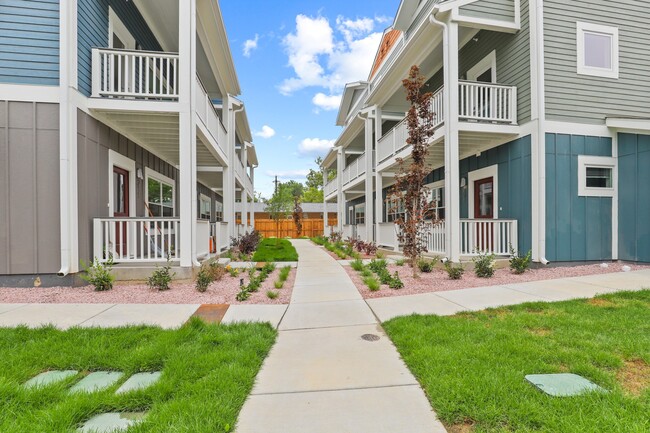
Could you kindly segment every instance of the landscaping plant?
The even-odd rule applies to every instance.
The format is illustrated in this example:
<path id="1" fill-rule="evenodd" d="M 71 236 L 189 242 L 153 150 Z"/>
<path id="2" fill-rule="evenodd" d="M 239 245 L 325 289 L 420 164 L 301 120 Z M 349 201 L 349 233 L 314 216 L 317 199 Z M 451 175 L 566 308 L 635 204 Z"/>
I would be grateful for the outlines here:
<path id="1" fill-rule="evenodd" d="M 108 262 L 102 263 L 95 257 L 90 265 L 86 265 L 85 261 L 81 261 L 82 268 L 84 269 L 85 274 L 81 274 L 80 277 L 94 286 L 96 291 L 106 291 L 112 289 L 115 277 L 112 273 L 113 264 L 112 256 L 109 256 Z"/>
<path id="2" fill-rule="evenodd" d="M 380 290 L 380 284 L 374 276 L 370 275 L 363 278 L 363 281 L 366 285 L 370 291 L 376 291 Z"/>
<path id="3" fill-rule="evenodd" d="M 489 278 L 494 275 L 495 255 L 491 253 L 483 252 L 473 258 L 472 260 L 474 264 L 474 271 L 477 277 L 484 278 Z"/>
<path id="4" fill-rule="evenodd" d="M 266 293 L 267 297 L 270 299 L 276 299 L 279 295 L 279 293 L 275 291 L 269 290 Z"/>
<path id="5" fill-rule="evenodd" d="M 511 271 L 516 274 L 522 274 L 526 272 L 530 266 L 532 254 L 532 250 L 529 250 L 527 254 L 522 257 L 517 253 L 511 245 L 510 250 L 511 257 L 509 261 Z"/>
<path id="6" fill-rule="evenodd" d="M 461 279 L 463 274 L 465 270 L 461 263 L 454 265 L 454 263 L 450 261 L 446 261 L 444 264 L 445 269 L 450 279 L 454 280 L 458 280 Z"/>
<path id="7" fill-rule="evenodd" d="M 402 259 L 397 259 L 395 262 L 396 265 L 399 266 L 404 266 L 405 262 L 405 259 L 401 258 Z"/>
<path id="8" fill-rule="evenodd" d="M 350 265 L 352 268 L 354 270 L 358 272 L 362 271 L 364 269 L 364 265 L 361 259 L 354 259 L 350 264 Z"/>
<path id="9" fill-rule="evenodd" d="M 213 281 L 211 273 L 207 266 L 203 265 L 198 271 L 195 284 L 196 290 L 202 293 L 206 292 L 208 287 Z"/>
<path id="10" fill-rule="evenodd" d="M 395 271 L 395 272 L 388 284 L 391 289 L 402 289 L 404 286 L 404 284 L 400 278 L 399 275 L 397 271 Z"/>
<path id="11" fill-rule="evenodd" d="M 261 240 L 261 235 L 258 230 L 254 230 L 244 234 L 236 238 L 231 238 L 231 247 L 237 250 L 242 254 L 247 256 L 251 254 L 256 250 L 258 245 Z"/>
<path id="12" fill-rule="evenodd" d="M 431 273 L 433 270 L 435 265 L 438 260 L 437 258 L 430 259 L 422 258 L 417 261 L 417 265 L 420 271 L 424 273 Z"/>
<path id="13" fill-rule="evenodd" d="M 291 271 L 291 267 L 290 266 L 286 266 L 282 268 L 281 269 L 279 275 L 279 281 L 285 282 L 288 278 Z"/>
<path id="14" fill-rule="evenodd" d="M 147 283 L 150 289 L 155 290 L 161 291 L 165 291 L 170 289 L 170 284 L 174 276 L 176 275 L 175 272 L 171 272 L 171 263 L 169 257 L 165 266 L 161 267 L 157 265 L 151 276 L 148 278 Z"/>
<path id="15" fill-rule="evenodd" d="M 284 283 L 284 281 L 278 280 L 277 279 L 274 283 L 274 287 L 277 289 L 281 289 L 283 287 Z"/>

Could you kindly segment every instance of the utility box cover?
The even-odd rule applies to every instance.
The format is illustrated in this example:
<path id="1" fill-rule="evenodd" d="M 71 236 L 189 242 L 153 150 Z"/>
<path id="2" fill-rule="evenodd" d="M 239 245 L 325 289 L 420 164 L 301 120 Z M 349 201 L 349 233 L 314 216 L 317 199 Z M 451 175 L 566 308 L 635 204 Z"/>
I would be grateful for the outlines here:
<path id="1" fill-rule="evenodd" d="M 606 392 L 606 390 L 583 377 L 575 374 L 564 373 L 558 374 L 540 374 L 526 375 L 525 379 L 545 393 L 552 396 L 561 397 L 577 396 L 592 391 L 597 391 Z"/>

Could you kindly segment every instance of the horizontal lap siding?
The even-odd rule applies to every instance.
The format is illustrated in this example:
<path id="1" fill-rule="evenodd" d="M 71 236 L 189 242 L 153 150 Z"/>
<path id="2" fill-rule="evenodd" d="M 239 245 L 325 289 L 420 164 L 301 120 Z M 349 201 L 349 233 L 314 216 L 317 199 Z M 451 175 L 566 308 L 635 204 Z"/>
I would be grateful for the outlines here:
<path id="1" fill-rule="evenodd" d="M 546 111 L 548 119 L 590 123 L 604 123 L 607 116 L 634 116 L 647 115 L 650 111 L 650 81 L 647 76 L 650 69 L 650 53 L 648 49 L 650 45 L 650 16 L 647 2 L 632 0 L 622 0 L 614 2 L 602 0 L 582 0 L 569 2 L 556 0 L 546 0 L 544 4 L 545 36 Z M 619 79 L 603 78 L 577 74 L 576 21 L 619 27 Z"/>
<path id="2" fill-rule="evenodd" d="M 579 261 L 612 259 L 612 197 L 588 197 L 578 196 L 578 155 L 612 156 L 612 142 L 610 138 L 560 134 L 546 134 L 546 258 L 551 261 Z"/>
<path id="3" fill-rule="evenodd" d="M 0 3 L 0 82 L 16 84 L 50 85 L 57 86 L 59 82 L 59 0 L 51 0 L 29 1 L 23 0 L 5 0 Z"/>
<path id="4" fill-rule="evenodd" d="M 472 17 L 505 21 L 514 21 L 515 11 L 515 0 L 478 0 L 480 1 L 463 6 L 459 8 L 460 14 L 465 16 Z"/>
<path id="5" fill-rule="evenodd" d="M 78 70 L 79 90 L 88 97 L 91 93 L 92 87 L 92 47 L 108 47 L 109 4 L 117 15 L 144 50 L 161 51 L 160 45 L 135 5 L 133 1 L 115 0 L 78 0 Z M 173 32 L 177 29 L 168 29 Z"/>

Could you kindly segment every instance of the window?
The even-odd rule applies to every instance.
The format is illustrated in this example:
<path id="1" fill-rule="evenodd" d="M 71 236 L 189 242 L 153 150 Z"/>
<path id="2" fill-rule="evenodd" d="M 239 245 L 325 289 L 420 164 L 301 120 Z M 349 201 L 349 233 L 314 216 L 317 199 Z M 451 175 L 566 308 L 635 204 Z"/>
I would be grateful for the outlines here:
<path id="1" fill-rule="evenodd" d="M 610 78 L 618 78 L 619 71 L 618 28 L 593 24 L 577 22 L 577 74 L 605 77 Z"/>
<path id="2" fill-rule="evenodd" d="M 219 222 L 223 221 L 223 205 L 222 203 L 217 201 L 216 203 L 215 201 L 215 221 Z"/>
<path id="3" fill-rule="evenodd" d="M 359 204 L 355 206 L 355 224 L 364 224 L 365 222 L 365 204 Z"/>
<path id="4" fill-rule="evenodd" d="M 614 171 L 616 164 L 615 159 L 610 157 L 603 157 L 579 155 L 578 158 L 579 182 L 579 196 L 588 196 L 609 197 L 614 196 L 615 188 L 615 180 Z"/>
<path id="5" fill-rule="evenodd" d="M 391 198 L 386 200 L 386 222 L 394 222 L 401 218 L 405 218 L 405 201 L 401 198 Z"/>
<path id="6" fill-rule="evenodd" d="M 199 198 L 199 219 L 207 220 L 211 220 L 211 199 L 205 195 L 201 194 Z"/>
<path id="7" fill-rule="evenodd" d="M 434 221 L 439 220 L 445 220 L 444 191 L 444 186 L 437 186 L 429 185 L 430 191 L 430 206 L 429 212 L 425 215 L 425 219 Z"/>
<path id="8" fill-rule="evenodd" d="M 173 180 L 151 170 L 146 169 L 147 194 L 146 199 L 147 207 L 146 211 L 149 217 L 174 217 L 174 186 L 175 184 Z"/>

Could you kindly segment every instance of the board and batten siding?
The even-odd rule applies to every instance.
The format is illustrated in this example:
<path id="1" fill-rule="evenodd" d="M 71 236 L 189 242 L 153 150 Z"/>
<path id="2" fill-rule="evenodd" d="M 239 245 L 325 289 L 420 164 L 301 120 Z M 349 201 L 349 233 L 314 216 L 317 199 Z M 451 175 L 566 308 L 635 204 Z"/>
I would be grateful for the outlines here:
<path id="1" fill-rule="evenodd" d="M 79 91 L 85 95 L 90 96 L 92 89 L 92 47 L 108 47 L 109 17 L 109 6 L 111 7 L 135 39 L 144 50 L 157 51 L 163 50 L 133 1 L 115 0 L 78 0 L 78 81 Z M 169 31 L 177 32 L 177 29 L 169 29 Z"/>
<path id="2" fill-rule="evenodd" d="M 59 188 L 59 104 L 0 101 L 0 275 L 19 275 L 54 274 L 60 270 L 60 211 Z"/>
<path id="3" fill-rule="evenodd" d="M 612 138 L 548 133 L 546 137 L 546 258 L 551 261 L 583 261 L 608 260 L 612 258 L 612 197 L 587 197 L 578 195 L 578 155 L 612 156 Z"/>
<path id="4" fill-rule="evenodd" d="M 650 188 L 650 169 L 650 135 L 625 134 L 621 133 L 618 137 L 618 167 L 619 177 L 618 184 L 619 200 L 618 204 L 619 226 L 619 259 L 631 261 L 650 262 Z"/>
<path id="5" fill-rule="evenodd" d="M 59 0 L 2 0 L 0 4 L 0 83 L 59 86 Z"/>
<path id="6" fill-rule="evenodd" d="M 459 14 L 463 16 L 513 22 L 515 19 L 515 0 L 481 0 L 459 7 Z"/>
<path id="7" fill-rule="evenodd" d="M 650 81 L 649 77 L 650 65 L 650 14 L 648 10 L 649 2 L 634 0 L 618 0 L 614 2 L 607 0 L 577 0 L 573 1 L 545 0 L 544 7 L 545 68 L 546 84 L 546 114 L 548 119 L 583 123 L 604 124 L 606 117 L 647 116 L 650 111 Z M 607 78 L 577 74 L 577 21 L 616 27 L 619 29 L 619 79 Z"/>
<path id="8" fill-rule="evenodd" d="M 529 0 L 521 0 L 521 30 L 515 34 L 485 30 L 481 30 L 475 37 L 478 41 L 470 40 L 459 52 L 459 78 L 463 79 L 467 76 L 467 72 L 492 52 L 496 50 L 497 66 L 497 84 L 517 86 L 518 102 L 518 123 L 523 124 L 529 121 L 531 117 L 530 40 L 529 17 L 528 10 Z M 428 91 L 437 91 L 444 83 L 443 70 L 439 69 L 428 81 Z"/>

